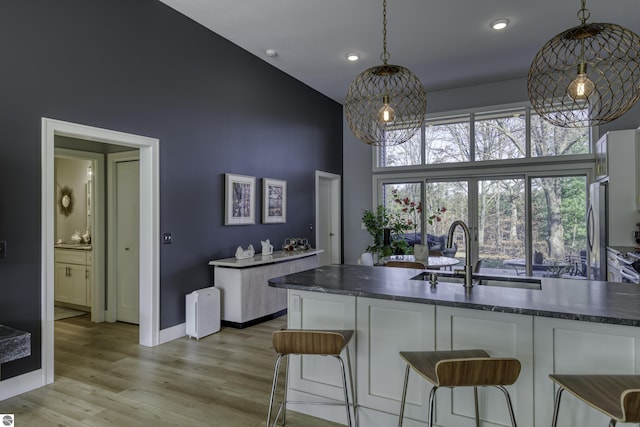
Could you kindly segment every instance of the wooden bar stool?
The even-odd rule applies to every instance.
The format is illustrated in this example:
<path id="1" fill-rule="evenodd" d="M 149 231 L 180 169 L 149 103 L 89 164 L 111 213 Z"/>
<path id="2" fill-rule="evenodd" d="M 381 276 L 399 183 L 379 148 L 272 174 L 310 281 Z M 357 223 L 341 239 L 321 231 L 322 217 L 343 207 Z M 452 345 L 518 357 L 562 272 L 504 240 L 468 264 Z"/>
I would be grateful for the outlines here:
<path id="1" fill-rule="evenodd" d="M 558 416 L 562 392 L 566 390 L 591 407 L 610 417 L 609 427 L 614 427 L 618 422 L 631 423 L 640 422 L 640 375 L 549 375 L 550 379 L 556 383 L 559 387 L 556 393 L 552 426 L 557 427 Z"/>
<path id="2" fill-rule="evenodd" d="M 479 415 L 477 386 L 493 386 L 501 390 L 505 396 L 512 424 L 516 427 L 516 422 L 510 396 L 505 386 L 515 383 L 521 370 L 521 365 L 518 359 L 512 358 L 493 358 L 484 350 L 475 349 L 471 350 L 399 352 L 401 356 L 407 364 L 404 381 L 398 427 L 402 426 L 410 368 L 412 368 L 425 379 L 433 384 L 429 398 L 428 425 L 433 427 L 435 392 L 440 387 L 474 387 L 474 394 L 476 426 L 480 426 Z"/>
<path id="3" fill-rule="evenodd" d="M 358 425 L 356 391 L 353 385 L 353 379 L 348 344 L 353 334 L 353 330 L 301 330 L 288 329 L 274 332 L 271 340 L 275 351 L 279 354 L 275 364 L 273 380 L 266 426 L 270 427 L 272 410 L 274 403 L 280 364 L 283 358 L 292 355 L 307 355 L 330 356 L 337 358 L 341 371 L 341 375 L 344 392 L 344 404 L 347 416 L 347 426 L 352 427 L 351 407 L 348 390 L 344 362 L 341 356 L 342 351 L 346 349 L 346 358 L 348 371 L 349 385 L 353 398 L 354 415 L 356 426 Z M 287 366 L 287 378 L 285 385 L 283 401 L 279 405 L 273 424 L 274 426 L 277 422 L 281 412 L 282 414 L 282 426 L 286 421 L 286 404 L 324 404 L 331 405 L 335 403 L 296 401 L 287 401 L 288 371 Z"/>

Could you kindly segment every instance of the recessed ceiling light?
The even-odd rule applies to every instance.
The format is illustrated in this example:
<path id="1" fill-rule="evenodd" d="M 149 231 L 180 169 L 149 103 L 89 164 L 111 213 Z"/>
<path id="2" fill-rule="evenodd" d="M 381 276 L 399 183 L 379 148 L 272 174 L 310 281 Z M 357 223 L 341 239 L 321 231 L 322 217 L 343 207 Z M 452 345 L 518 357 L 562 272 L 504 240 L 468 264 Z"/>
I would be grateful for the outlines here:
<path id="1" fill-rule="evenodd" d="M 509 23 L 509 19 L 497 19 L 493 21 L 492 21 L 490 25 L 494 30 L 501 30 L 507 27 Z"/>
<path id="2" fill-rule="evenodd" d="M 350 52 L 345 55 L 348 61 L 354 62 L 358 60 L 359 60 L 360 54 L 356 52 Z"/>
<path id="3" fill-rule="evenodd" d="M 267 49 L 265 52 L 265 54 L 269 57 L 276 57 L 278 54 L 276 50 L 274 49 Z"/>

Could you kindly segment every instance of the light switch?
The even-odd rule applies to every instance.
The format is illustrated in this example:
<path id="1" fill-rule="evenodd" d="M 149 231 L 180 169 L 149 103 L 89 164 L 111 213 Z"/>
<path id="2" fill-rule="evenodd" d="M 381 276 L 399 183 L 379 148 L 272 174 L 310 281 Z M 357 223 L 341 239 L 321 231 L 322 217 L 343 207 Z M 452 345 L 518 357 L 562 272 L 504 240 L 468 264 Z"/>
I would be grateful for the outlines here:
<path id="1" fill-rule="evenodd" d="M 300 310 L 300 299 L 301 299 L 300 295 L 294 294 L 292 295 L 291 296 L 291 308 L 292 312 L 299 312 Z"/>

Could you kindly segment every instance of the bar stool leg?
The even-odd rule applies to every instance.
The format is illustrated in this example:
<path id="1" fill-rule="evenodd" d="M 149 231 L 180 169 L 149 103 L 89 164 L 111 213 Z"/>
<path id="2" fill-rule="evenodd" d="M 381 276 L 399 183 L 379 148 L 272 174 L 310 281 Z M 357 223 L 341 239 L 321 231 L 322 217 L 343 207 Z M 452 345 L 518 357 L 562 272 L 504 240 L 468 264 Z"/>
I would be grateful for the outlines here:
<path id="1" fill-rule="evenodd" d="M 431 390 L 429 398 L 429 404 L 428 421 L 428 425 L 429 427 L 433 427 L 434 420 L 435 394 L 438 387 L 434 386 Z"/>
<path id="2" fill-rule="evenodd" d="M 351 412 L 351 408 L 350 408 L 348 392 L 346 376 L 344 362 L 340 356 L 333 356 L 338 360 L 341 370 L 342 376 L 342 380 L 344 392 L 345 405 L 347 417 L 347 426 L 352 427 Z"/>
<path id="3" fill-rule="evenodd" d="M 562 393 L 564 390 L 564 388 L 560 386 L 556 392 L 554 410 L 552 421 L 552 427 L 557 427 L 557 423 L 558 419 L 560 405 Z"/>
<path id="4" fill-rule="evenodd" d="M 474 386 L 474 403 L 475 417 L 475 421 L 476 427 L 480 427 L 479 407 L 478 402 L 478 390 L 476 386 Z"/>
<path id="5" fill-rule="evenodd" d="M 503 386 L 497 385 L 499 386 L 494 386 L 499 389 L 504 393 L 511 421 L 513 427 L 517 427 L 513 408 L 509 393 L 507 389 Z"/>
<path id="6" fill-rule="evenodd" d="M 353 373 L 352 369 L 350 356 L 349 347 L 347 346 L 346 348 L 347 366 L 349 374 L 349 379 L 352 396 L 352 403 L 354 415 L 355 423 L 355 427 L 359 427 L 359 418 L 357 408 L 358 407 L 357 400 L 357 391 L 354 386 Z"/>
<path id="7" fill-rule="evenodd" d="M 284 426 L 286 425 L 286 406 L 287 402 L 288 384 L 290 355 L 286 355 L 285 362 L 285 377 L 284 390 L 283 399 L 282 418 L 281 425 Z M 276 421 L 277 423 L 277 419 L 276 417 Z"/>
<path id="8" fill-rule="evenodd" d="M 405 406 L 406 396 L 408 385 L 408 381 L 410 370 L 410 366 L 408 363 L 405 370 L 404 382 L 401 400 L 401 406 L 400 410 L 399 417 L 398 427 L 402 427 L 404 411 Z"/>
<path id="9" fill-rule="evenodd" d="M 281 354 L 277 358 L 274 369 L 274 373 L 270 398 L 269 404 L 268 415 L 266 423 L 266 427 L 270 427 L 270 423 L 272 411 L 273 406 L 275 398 L 275 394 L 277 389 L 278 376 L 280 364 L 282 359 L 285 356 Z M 280 412 L 280 408 L 276 416 L 276 420 L 274 424 L 277 422 L 277 419 Z M 286 406 L 286 400 L 282 403 Z"/>

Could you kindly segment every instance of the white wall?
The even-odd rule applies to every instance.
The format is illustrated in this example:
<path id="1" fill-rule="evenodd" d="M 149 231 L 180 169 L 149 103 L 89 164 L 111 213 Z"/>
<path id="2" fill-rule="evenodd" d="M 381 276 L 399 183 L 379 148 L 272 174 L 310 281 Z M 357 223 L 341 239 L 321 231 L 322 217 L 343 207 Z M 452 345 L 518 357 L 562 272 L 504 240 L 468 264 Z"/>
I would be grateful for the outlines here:
<path id="1" fill-rule="evenodd" d="M 343 158 L 344 170 L 343 174 L 344 202 L 344 263 L 349 264 L 356 264 L 359 256 L 370 243 L 372 239 L 366 230 L 361 230 L 360 226 L 363 209 L 372 209 L 372 148 L 361 142 L 354 136 L 344 119 L 343 132 Z M 427 115 L 442 112 L 462 110 L 491 105 L 501 105 L 528 101 L 526 78 L 522 78 L 495 83 L 430 92 L 427 88 Z M 600 134 L 611 130 L 622 129 L 632 129 L 640 127 L 640 102 L 626 114 L 614 121 L 600 128 Z"/>

